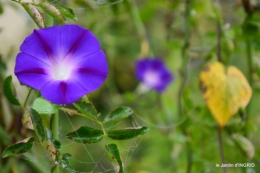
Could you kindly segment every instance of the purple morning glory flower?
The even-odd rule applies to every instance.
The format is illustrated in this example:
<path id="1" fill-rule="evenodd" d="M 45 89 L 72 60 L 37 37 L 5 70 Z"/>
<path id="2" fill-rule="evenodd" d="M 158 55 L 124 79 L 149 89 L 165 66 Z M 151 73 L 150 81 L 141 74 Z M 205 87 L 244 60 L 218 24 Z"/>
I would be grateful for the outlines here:
<path id="1" fill-rule="evenodd" d="M 173 78 L 173 77 L 169 70 L 167 69 L 166 68 L 162 60 L 158 58 L 152 58 L 154 59 L 149 58 L 145 58 L 138 61 L 137 60 L 136 67 L 136 75 L 139 80 L 141 80 L 144 85 L 148 87 L 156 90 L 159 92 L 163 92 L 170 83 L 172 82 Z"/>
<path id="2" fill-rule="evenodd" d="M 57 26 L 36 30 L 24 40 L 20 48 L 21 52 L 17 55 L 15 67 L 15 73 L 20 82 L 33 88 L 40 91 L 42 96 L 53 103 L 58 104 L 69 104 L 74 102 L 88 93 L 94 91 L 100 87 L 107 77 L 108 70 L 105 53 L 100 48 L 100 44 L 96 37 L 88 30 L 76 25 L 66 24 L 68 25 Z"/>

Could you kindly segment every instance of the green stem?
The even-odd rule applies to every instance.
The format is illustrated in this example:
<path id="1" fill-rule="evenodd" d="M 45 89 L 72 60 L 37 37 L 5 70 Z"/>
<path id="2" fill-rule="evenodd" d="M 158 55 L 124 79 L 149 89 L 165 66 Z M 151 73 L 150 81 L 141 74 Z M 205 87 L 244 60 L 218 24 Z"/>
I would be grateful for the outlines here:
<path id="1" fill-rule="evenodd" d="M 246 49 L 247 59 L 248 71 L 247 76 L 249 84 L 252 88 L 253 84 L 253 79 L 252 75 L 253 71 L 253 61 L 252 44 L 251 37 L 247 34 L 249 33 L 244 33 L 244 35 L 246 42 Z M 246 108 L 246 112 L 245 123 L 244 129 L 245 135 L 246 137 L 248 134 L 248 128 L 247 124 L 248 120 L 248 116 L 250 115 L 250 102 L 249 102 Z M 252 17 L 250 13 L 248 13 L 246 18 L 245 21 L 246 25 L 249 21 L 250 23 L 251 17 Z"/>
<path id="2" fill-rule="evenodd" d="M 217 39 L 216 52 L 218 61 L 220 62 L 224 61 L 222 60 L 221 51 L 221 46 L 222 30 L 221 26 L 222 24 L 222 19 L 220 11 L 220 5 L 218 0 L 213 0 L 213 9 L 216 16 L 216 25 Z"/>
<path id="3" fill-rule="evenodd" d="M 53 135 L 54 140 L 59 140 L 59 111 L 57 110 L 53 116 L 52 119 L 51 123 L 52 121 L 52 123 L 51 127 Z M 59 165 L 58 165 L 53 169 L 52 173 L 59 173 Z"/>
<path id="4" fill-rule="evenodd" d="M 133 19 L 133 21 L 138 33 L 141 38 L 141 56 L 148 56 L 149 52 L 153 55 L 153 53 L 151 49 L 149 51 L 149 43 L 146 37 L 146 33 L 145 28 L 140 15 L 138 7 L 135 0 L 128 0 L 127 2 L 130 7 L 130 11 Z"/>
<path id="5" fill-rule="evenodd" d="M 140 35 L 142 39 L 145 39 L 146 38 L 145 29 L 145 28 L 141 19 L 140 14 L 138 8 L 138 7 L 135 0 L 133 0 L 130 2 L 131 10 L 131 14 L 133 18 L 133 20 L 139 35 Z"/>
<path id="6" fill-rule="evenodd" d="M 226 164 L 226 160 L 225 159 L 223 146 L 222 133 L 222 129 L 219 125 L 217 128 L 219 129 L 217 129 L 218 133 L 218 136 L 219 150 L 221 158 L 221 160 L 222 164 Z M 223 167 L 223 173 L 227 173 L 227 171 L 226 167 Z"/>
<path id="7" fill-rule="evenodd" d="M 183 93 L 186 83 L 188 76 L 188 57 L 187 52 L 189 47 L 190 31 L 190 0 L 186 0 L 186 5 L 185 18 L 186 23 L 185 24 L 185 35 L 184 44 L 181 51 L 182 59 L 182 67 L 181 65 L 182 70 L 181 72 L 182 80 L 179 88 L 178 95 L 178 113 L 181 118 L 183 115 L 182 98 Z"/>
<path id="8" fill-rule="evenodd" d="M 248 78 L 250 86 L 252 86 L 252 80 L 253 82 L 252 75 L 252 70 L 253 72 L 252 63 L 253 62 L 252 58 L 253 60 L 252 55 L 252 47 L 250 38 L 247 37 L 246 42 L 247 53 L 248 67 Z"/>
<path id="9" fill-rule="evenodd" d="M 191 20 L 190 22 L 191 15 L 190 17 L 191 2 L 190 0 L 186 0 L 185 3 L 185 35 L 184 44 L 182 48 L 181 55 L 182 53 L 182 64 L 181 69 L 182 67 L 181 76 L 182 78 L 180 86 L 178 92 L 177 105 L 178 103 L 178 113 L 180 118 L 182 118 L 184 115 L 182 100 L 183 94 L 188 78 L 188 63 L 189 59 L 188 55 L 188 51 L 190 39 L 190 30 Z M 186 172 L 189 173 L 192 171 L 192 165 L 193 159 L 192 154 L 193 156 L 192 149 L 192 148 L 189 140 L 186 141 L 187 162 L 187 168 Z M 182 133 L 188 138 L 189 134 L 188 135 L 187 129 L 183 128 L 181 128 Z"/>
<path id="10" fill-rule="evenodd" d="M 217 57 L 219 62 L 222 62 L 221 51 L 221 34 L 222 36 L 221 28 L 221 24 L 219 19 L 217 22 Z"/>
<path id="11" fill-rule="evenodd" d="M 31 93 L 32 89 L 30 88 L 24 103 L 23 106 L 25 108 L 28 100 Z"/>

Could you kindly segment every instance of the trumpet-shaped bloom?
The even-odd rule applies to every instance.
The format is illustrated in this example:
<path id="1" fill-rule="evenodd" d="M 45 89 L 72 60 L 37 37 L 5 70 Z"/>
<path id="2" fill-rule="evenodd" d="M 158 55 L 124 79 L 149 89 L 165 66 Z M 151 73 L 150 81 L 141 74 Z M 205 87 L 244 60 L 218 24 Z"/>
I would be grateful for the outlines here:
<path id="1" fill-rule="evenodd" d="M 58 104 L 69 104 L 74 102 L 88 93 L 94 91 L 100 87 L 107 77 L 108 70 L 105 53 L 100 48 L 100 44 L 96 37 L 88 30 L 76 25 L 68 25 L 57 26 L 36 30 L 24 40 L 20 48 L 20 53 L 17 55 L 15 67 L 15 73 L 18 79 L 21 83 L 29 86 L 37 90 L 40 90 L 42 96 L 53 103 Z"/>
<path id="2" fill-rule="evenodd" d="M 166 88 L 172 81 L 173 80 L 173 76 L 170 72 L 165 66 L 162 60 L 158 58 L 150 59 L 152 58 L 146 58 L 138 61 L 137 60 L 136 67 L 136 75 L 137 77 L 146 87 L 154 89 L 159 92 L 163 92 Z"/>

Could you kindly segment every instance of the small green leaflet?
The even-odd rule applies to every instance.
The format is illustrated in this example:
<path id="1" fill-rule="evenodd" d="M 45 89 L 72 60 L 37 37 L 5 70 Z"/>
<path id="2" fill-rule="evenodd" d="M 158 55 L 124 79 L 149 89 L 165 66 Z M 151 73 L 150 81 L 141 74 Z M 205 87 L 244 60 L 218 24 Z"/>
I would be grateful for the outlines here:
<path id="1" fill-rule="evenodd" d="M 120 106 L 122 107 L 117 108 L 109 113 L 106 117 L 104 121 L 104 123 L 113 122 L 117 122 L 132 115 L 133 114 L 133 110 L 131 108 L 124 106 Z"/>
<path id="2" fill-rule="evenodd" d="M 105 146 L 106 153 L 114 168 L 116 172 L 117 173 L 123 173 L 123 166 L 119 151 L 116 144 L 110 144 Z"/>
<path id="3" fill-rule="evenodd" d="M 2 154 L 2 158 L 3 158 L 11 156 L 19 155 L 20 154 L 25 153 L 31 149 L 35 141 L 35 138 L 33 137 L 29 137 L 31 138 L 27 138 L 22 141 L 16 143 L 8 147 L 4 150 Z"/>
<path id="4" fill-rule="evenodd" d="M 83 114 L 88 117 L 92 117 L 97 118 L 97 111 L 94 106 L 90 103 L 86 103 L 85 101 L 82 102 L 78 104 L 76 103 L 72 104 Z"/>
<path id="5" fill-rule="evenodd" d="M 16 99 L 16 94 L 12 81 L 12 77 L 11 75 L 7 77 L 4 81 L 3 89 L 4 93 L 4 94 L 10 103 L 17 106 L 20 106 L 20 104 L 17 98 Z"/>
<path id="6" fill-rule="evenodd" d="M 33 109 L 29 109 L 30 116 L 33 124 L 34 129 L 41 143 L 43 143 L 46 138 L 45 130 L 43 125 L 41 116 L 38 113 L 38 112 Z"/>
<path id="7" fill-rule="evenodd" d="M 77 21 L 77 18 L 72 9 L 64 5 L 58 4 L 59 5 L 55 5 L 55 6 L 61 13 L 64 17 L 71 19 L 75 21 Z"/>
<path id="8" fill-rule="evenodd" d="M 51 16 L 56 20 L 57 20 L 59 24 L 65 24 L 65 19 L 61 13 L 55 6 L 50 3 L 46 2 L 42 2 L 38 4 L 39 6 L 40 7 L 48 14 Z"/>
<path id="9" fill-rule="evenodd" d="M 130 139 L 136 137 L 140 135 L 142 135 L 148 132 L 149 128 L 147 127 L 139 127 L 135 128 L 127 128 L 121 129 L 111 130 L 107 132 L 108 137 L 109 137 L 115 140 L 125 140 Z"/>
<path id="10" fill-rule="evenodd" d="M 104 133 L 103 135 L 103 131 L 86 126 L 82 126 L 77 130 L 73 132 L 67 134 L 66 137 L 76 142 L 81 143 L 95 143 L 99 142 L 103 139 Z"/>

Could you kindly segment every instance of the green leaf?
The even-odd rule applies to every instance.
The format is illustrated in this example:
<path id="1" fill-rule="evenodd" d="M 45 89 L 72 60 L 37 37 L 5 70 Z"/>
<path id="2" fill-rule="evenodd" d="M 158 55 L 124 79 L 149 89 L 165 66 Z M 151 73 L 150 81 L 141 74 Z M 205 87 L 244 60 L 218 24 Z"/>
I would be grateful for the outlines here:
<path id="1" fill-rule="evenodd" d="M 25 153 L 31 149 L 35 140 L 35 138 L 33 137 L 29 137 L 31 138 L 27 138 L 22 141 L 16 143 L 8 147 L 4 150 L 2 154 L 2 158 L 8 157 L 11 156 L 19 155 L 20 154 Z"/>
<path id="2" fill-rule="evenodd" d="M 73 156 L 69 153 L 66 153 L 62 154 L 62 159 L 66 159 L 67 160 L 71 158 Z"/>
<path id="3" fill-rule="evenodd" d="M 61 148 L 61 144 L 58 140 L 54 140 L 53 143 L 56 150 L 59 150 Z"/>
<path id="4" fill-rule="evenodd" d="M 133 112 L 131 108 L 124 106 L 122 106 L 118 108 L 109 113 L 106 117 L 104 121 L 104 123 L 110 122 L 114 122 L 119 121 L 123 119 L 128 117 L 133 114 Z"/>
<path id="5" fill-rule="evenodd" d="M 62 154 L 61 162 L 62 168 L 64 168 L 63 172 L 66 173 L 73 173 L 78 172 L 76 170 L 72 168 L 69 164 L 69 160 L 72 156 L 72 155 L 68 153 L 63 153 L 65 154 Z"/>
<path id="6" fill-rule="evenodd" d="M 61 13 L 55 6 L 50 3 L 46 2 L 42 2 L 38 4 L 42 9 L 56 20 L 57 20 L 59 24 L 65 24 L 65 19 Z"/>
<path id="7" fill-rule="evenodd" d="M 117 173 L 123 173 L 123 166 L 119 151 L 116 144 L 110 144 L 105 146 L 106 153 L 114 168 L 116 172 Z"/>
<path id="8" fill-rule="evenodd" d="M 81 102 L 80 104 L 76 104 L 76 103 L 73 104 L 80 112 L 86 116 L 91 117 L 92 117 L 96 118 L 97 116 L 97 111 L 93 105 L 91 103 Z"/>
<path id="9" fill-rule="evenodd" d="M 31 17 L 40 29 L 41 28 L 45 28 L 44 18 L 43 17 L 36 7 L 30 4 L 31 3 L 23 2 L 17 2 L 21 4 L 26 11 Z"/>
<path id="10" fill-rule="evenodd" d="M 64 17 L 71 19 L 75 21 L 77 21 L 77 18 L 72 9 L 64 5 L 58 4 L 59 5 L 55 5 L 55 6 L 61 13 Z"/>
<path id="11" fill-rule="evenodd" d="M 38 112 L 33 109 L 30 109 L 29 111 L 31 119 L 32 119 L 33 126 L 36 133 L 41 143 L 43 143 L 46 137 L 44 127 L 43 125 L 41 116 L 38 113 Z"/>
<path id="12" fill-rule="evenodd" d="M 150 129 L 146 127 L 138 127 L 136 128 L 129 128 L 113 130 L 107 132 L 108 137 L 109 137 L 115 140 L 125 140 L 133 138 L 137 136 L 145 134 Z"/>
<path id="13" fill-rule="evenodd" d="M 76 142 L 81 143 L 96 143 L 102 140 L 104 135 L 103 132 L 103 131 L 86 126 L 82 126 L 77 130 L 73 132 L 67 134 L 66 137 Z"/>
<path id="14" fill-rule="evenodd" d="M 251 160 L 254 157 L 255 151 L 254 145 L 253 145 L 251 141 L 250 141 L 245 137 L 239 134 L 233 134 L 232 136 L 234 140 L 245 153 Z"/>
<path id="15" fill-rule="evenodd" d="M 58 107 L 57 106 L 52 104 L 48 101 L 40 97 L 36 99 L 33 103 L 32 108 L 38 112 L 40 114 L 53 114 L 57 111 Z"/>
<path id="16" fill-rule="evenodd" d="M 11 75 L 7 77 L 4 81 L 3 90 L 4 94 L 10 103 L 14 105 L 20 106 L 20 104 L 17 98 L 16 99 L 16 94 L 12 81 L 12 77 Z"/>

